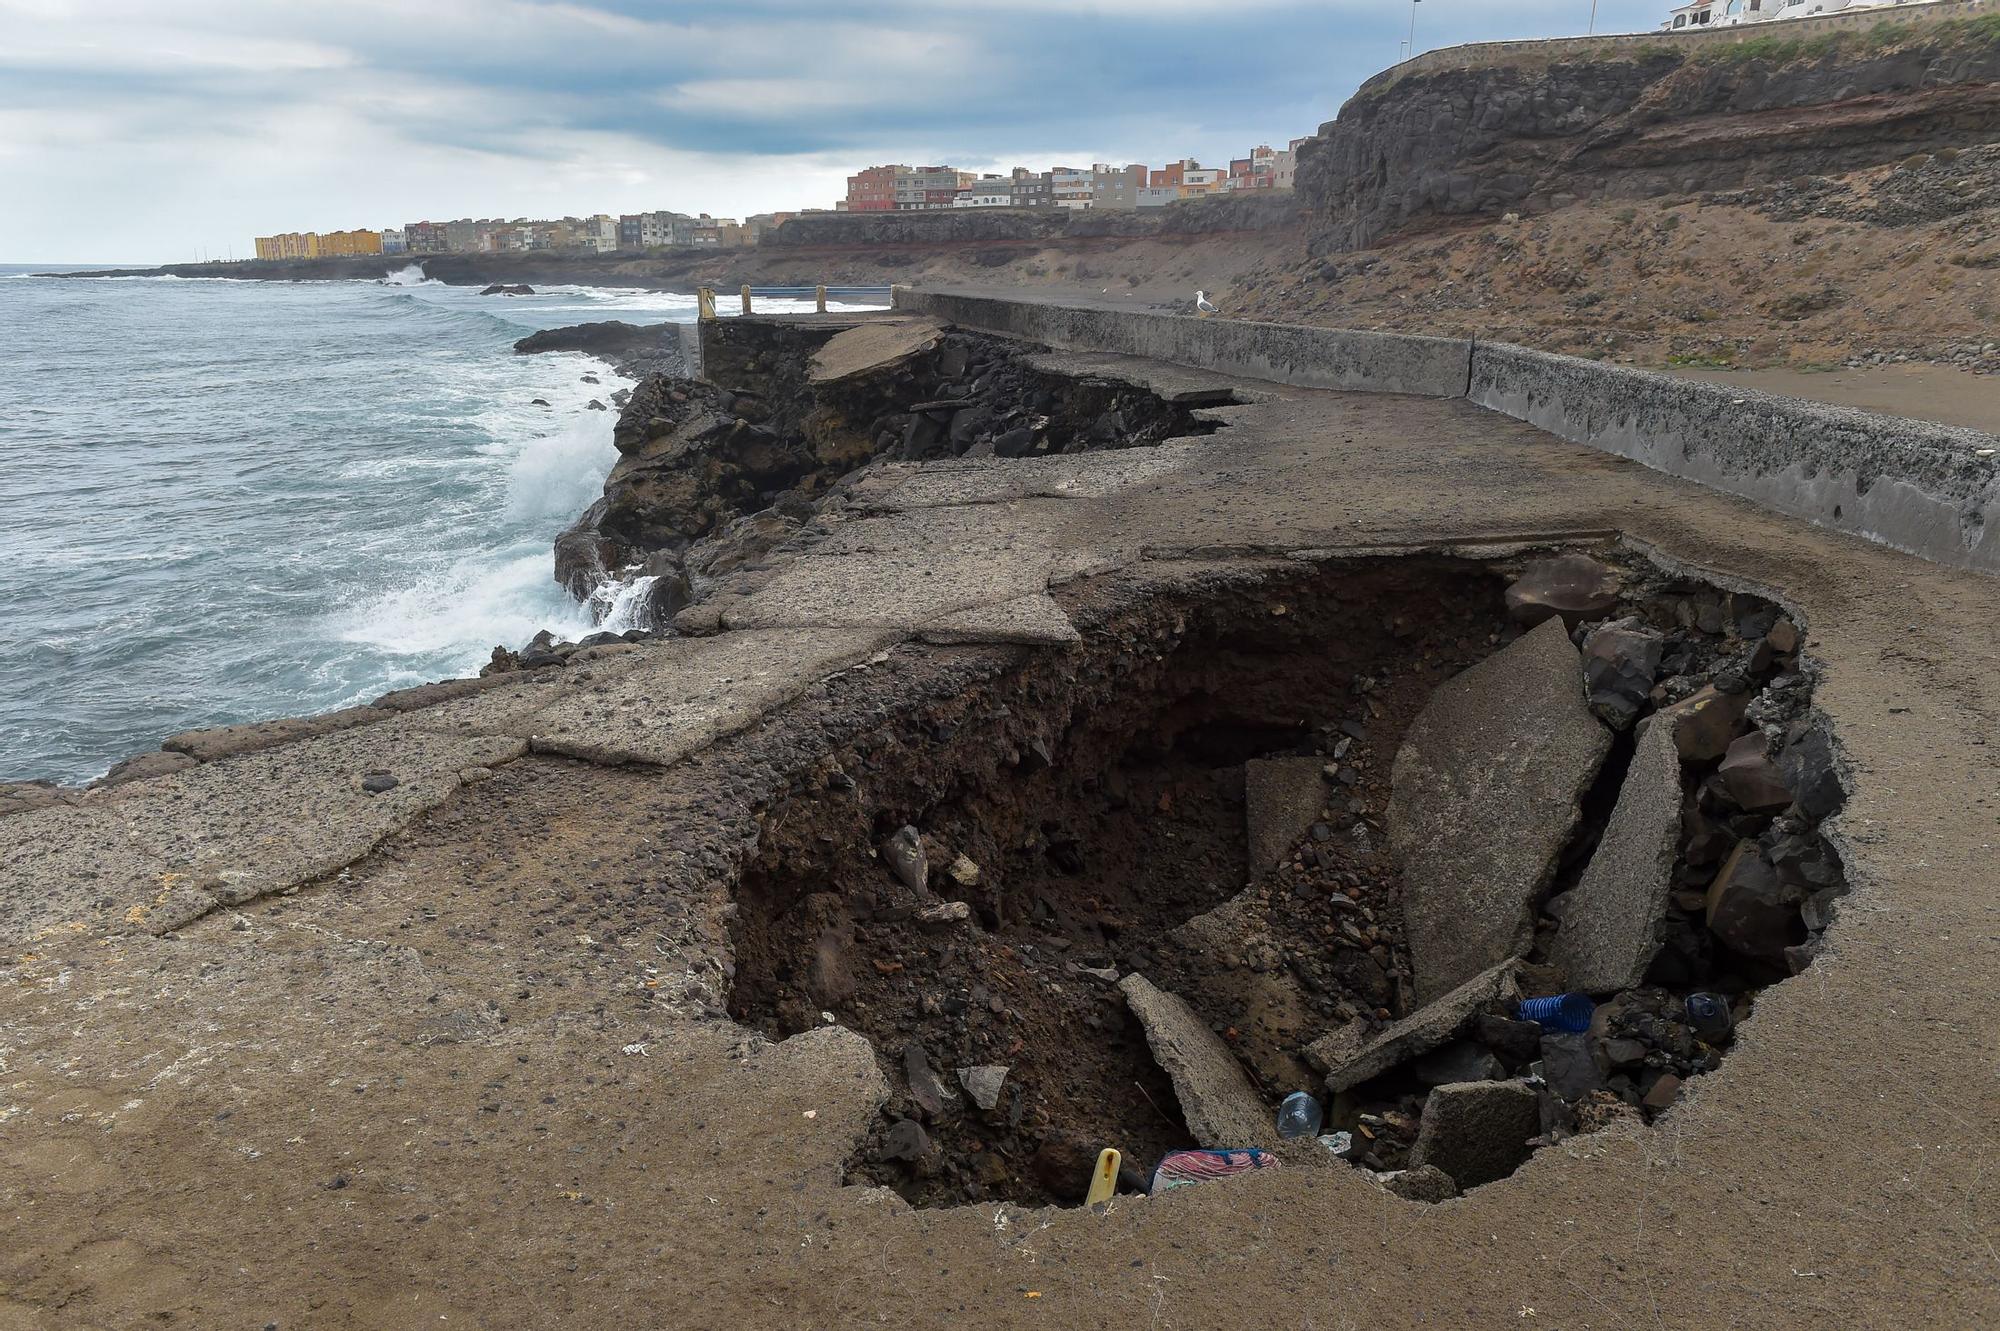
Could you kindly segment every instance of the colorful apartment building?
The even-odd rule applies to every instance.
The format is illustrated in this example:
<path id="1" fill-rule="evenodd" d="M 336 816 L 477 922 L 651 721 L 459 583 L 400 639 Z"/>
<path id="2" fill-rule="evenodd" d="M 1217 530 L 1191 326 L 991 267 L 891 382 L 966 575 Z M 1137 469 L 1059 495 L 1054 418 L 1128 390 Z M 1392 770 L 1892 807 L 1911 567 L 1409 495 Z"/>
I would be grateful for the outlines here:
<path id="1" fill-rule="evenodd" d="M 255 256 L 260 259 L 296 259 L 354 255 L 379 254 L 384 252 L 382 232 L 357 229 L 327 233 L 282 233 L 272 236 L 254 238 Z"/>
<path id="2" fill-rule="evenodd" d="M 908 165 L 882 165 L 868 168 L 848 178 L 844 212 L 879 212 L 894 211 L 897 202 L 896 183 L 898 177 L 911 171 Z"/>
<path id="3" fill-rule="evenodd" d="M 959 171 L 949 166 L 922 166 L 898 170 L 894 184 L 894 209 L 901 211 L 951 208 L 959 190 L 973 183 L 976 178 L 974 173 Z"/>

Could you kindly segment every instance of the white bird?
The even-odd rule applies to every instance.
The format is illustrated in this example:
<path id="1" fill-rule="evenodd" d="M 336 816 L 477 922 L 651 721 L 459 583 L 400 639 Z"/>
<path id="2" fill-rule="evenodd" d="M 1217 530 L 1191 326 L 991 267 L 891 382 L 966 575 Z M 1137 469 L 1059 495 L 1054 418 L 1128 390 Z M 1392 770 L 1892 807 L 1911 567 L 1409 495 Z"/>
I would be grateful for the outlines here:
<path id="1" fill-rule="evenodd" d="M 1206 298 L 1205 292 L 1198 290 L 1195 299 L 1195 308 L 1198 314 L 1205 315 L 1214 314 L 1218 308 Z"/>

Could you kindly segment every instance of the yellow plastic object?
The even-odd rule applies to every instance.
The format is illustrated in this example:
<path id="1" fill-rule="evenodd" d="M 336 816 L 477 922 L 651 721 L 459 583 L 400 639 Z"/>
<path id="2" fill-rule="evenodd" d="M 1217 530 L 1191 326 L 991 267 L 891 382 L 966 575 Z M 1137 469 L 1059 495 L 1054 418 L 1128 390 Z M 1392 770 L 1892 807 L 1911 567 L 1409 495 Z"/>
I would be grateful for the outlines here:
<path id="1" fill-rule="evenodd" d="M 1114 1196 L 1122 1158 L 1120 1152 L 1114 1148 L 1104 1148 L 1098 1156 L 1086 1197 L 1086 1205 L 1091 1206 L 1108 1201 Z"/>

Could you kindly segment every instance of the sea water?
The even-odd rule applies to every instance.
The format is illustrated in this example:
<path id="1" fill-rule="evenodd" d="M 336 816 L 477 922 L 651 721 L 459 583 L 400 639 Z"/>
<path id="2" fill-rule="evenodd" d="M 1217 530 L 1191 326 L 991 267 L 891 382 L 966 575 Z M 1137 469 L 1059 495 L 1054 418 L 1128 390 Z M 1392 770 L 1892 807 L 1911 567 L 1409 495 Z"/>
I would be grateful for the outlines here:
<path id="1" fill-rule="evenodd" d="M 694 318 L 694 296 L 556 286 L 531 297 L 499 297 L 425 281 L 415 268 L 388 282 L 277 283 L 165 278 L 51 279 L 0 266 L 0 779 L 87 780 L 180 730 L 342 708 L 415 683 L 477 672 L 497 643 L 517 647 L 544 627 L 571 639 L 601 627 L 553 581 L 552 539 L 597 496 L 614 457 L 612 393 L 626 385 L 599 362 L 577 354 L 514 355 L 510 344 L 530 330 L 616 317 L 639 323 Z M 601 607 L 611 628 L 645 598 L 613 596 Z"/>

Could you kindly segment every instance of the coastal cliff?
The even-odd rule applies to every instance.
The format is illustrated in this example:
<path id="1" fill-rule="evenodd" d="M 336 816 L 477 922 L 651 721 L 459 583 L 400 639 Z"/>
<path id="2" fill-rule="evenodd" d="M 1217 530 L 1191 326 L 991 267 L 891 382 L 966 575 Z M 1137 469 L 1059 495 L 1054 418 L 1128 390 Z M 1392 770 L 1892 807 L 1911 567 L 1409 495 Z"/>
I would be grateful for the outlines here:
<path id="1" fill-rule="evenodd" d="M 1602 43 L 1562 42 L 1436 53 L 1372 79 L 1301 149 L 1297 186 L 1316 253 L 1358 250 L 1459 219 L 1543 213 L 1593 199 L 1642 199 L 1841 173 L 1886 164 L 1921 151 L 1980 143 L 2000 132 L 2000 14 L 1946 21 L 1818 31 L 1804 20 L 1800 33 L 1743 40 L 1611 39 Z"/>

